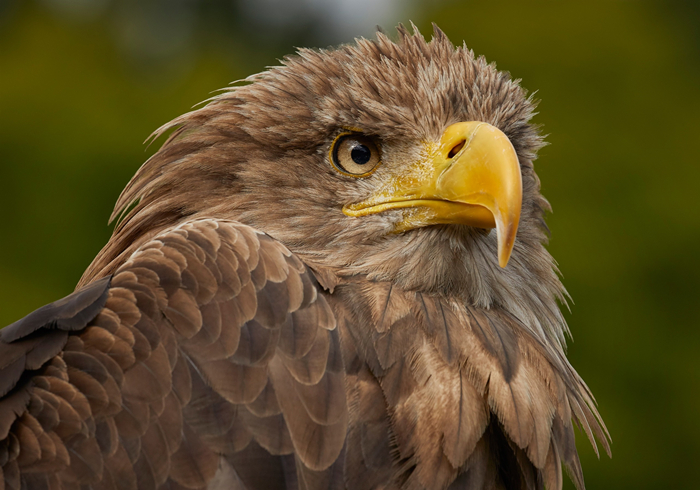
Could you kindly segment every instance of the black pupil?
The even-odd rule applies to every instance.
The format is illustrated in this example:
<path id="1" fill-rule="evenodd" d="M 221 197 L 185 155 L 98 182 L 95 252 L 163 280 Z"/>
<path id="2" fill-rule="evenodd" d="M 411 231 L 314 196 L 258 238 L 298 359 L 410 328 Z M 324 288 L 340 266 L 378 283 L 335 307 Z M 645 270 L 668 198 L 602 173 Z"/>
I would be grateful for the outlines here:
<path id="1" fill-rule="evenodd" d="M 359 165 L 363 165 L 369 162 L 371 158 L 371 151 L 366 145 L 358 144 L 352 148 L 351 153 L 351 157 L 354 163 Z"/>

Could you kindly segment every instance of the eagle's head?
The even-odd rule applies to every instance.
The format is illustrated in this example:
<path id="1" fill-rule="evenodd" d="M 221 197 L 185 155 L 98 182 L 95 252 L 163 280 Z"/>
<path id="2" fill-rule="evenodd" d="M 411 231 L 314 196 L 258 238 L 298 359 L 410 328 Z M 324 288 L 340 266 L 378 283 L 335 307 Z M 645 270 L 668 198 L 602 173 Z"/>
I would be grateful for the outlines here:
<path id="1" fill-rule="evenodd" d="M 84 280 L 112 270 L 135 246 L 164 227 L 195 216 L 230 218 L 249 224 L 279 240 L 313 266 L 332 270 L 337 276 L 364 275 L 376 280 L 388 280 L 403 288 L 456 297 L 477 306 L 505 305 L 522 319 L 548 317 L 564 325 L 554 301 L 563 291 L 551 258 L 542 245 L 547 233 L 542 215 L 549 206 L 539 192 L 539 181 L 531 164 L 543 139 L 530 121 L 535 105 L 518 83 L 464 46 L 455 47 L 437 27 L 430 41 L 399 26 L 397 43 L 379 32 L 375 40 L 361 39 L 333 50 L 301 50 L 278 66 L 248 78 L 246 84 L 228 89 L 201 108 L 174 120 L 157 132 L 177 128 L 160 150 L 142 167 L 124 191 L 116 207 L 120 211 L 137 202 L 116 228 L 115 237 L 89 270 Z"/>

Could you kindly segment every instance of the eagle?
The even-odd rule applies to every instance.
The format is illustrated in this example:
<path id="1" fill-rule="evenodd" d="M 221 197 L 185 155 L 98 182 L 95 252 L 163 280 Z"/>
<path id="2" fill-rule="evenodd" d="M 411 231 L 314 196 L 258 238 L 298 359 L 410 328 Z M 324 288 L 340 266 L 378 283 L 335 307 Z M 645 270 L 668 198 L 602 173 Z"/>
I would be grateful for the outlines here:
<path id="1" fill-rule="evenodd" d="M 429 41 L 414 27 L 399 26 L 395 41 L 383 33 L 328 50 L 301 49 L 279 64 L 219 93 L 198 108 L 161 127 L 153 135 L 170 134 L 163 145 L 135 174 L 116 202 L 114 234 L 83 275 L 75 292 L 0 330 L 0 490 L 369 489 L 562 489 L 562 465 L 579 490 L 585 483 L 575 443 L 575 426 L 610 453 L 610 439 L 591 392 L 564 356 L 567 327 L 559 307 L 567 299 L 554 260 L 544 247 L 549 234 L 543 217 L 549 209 L 532 164 L 544 140 L 532 119 L 536 102 L 518 82 L 464 46 L 456 46 L 436 27 Z"/>

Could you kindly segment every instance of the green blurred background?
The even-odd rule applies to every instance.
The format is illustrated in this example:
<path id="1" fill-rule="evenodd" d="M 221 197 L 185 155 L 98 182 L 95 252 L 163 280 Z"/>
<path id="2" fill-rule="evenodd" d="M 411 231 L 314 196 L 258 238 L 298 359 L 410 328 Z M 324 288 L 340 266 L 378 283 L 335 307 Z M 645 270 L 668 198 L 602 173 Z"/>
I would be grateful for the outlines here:
<path id="1" fill-rule="evenodd" d="M 569 358 L 593 390 L 613 438 L 613 458 L 599 460 L 580 435 L 578 441 L 589 489 L 637 489 L 700 488 L 696 473 L 700 452 L 700 332 L 696 302 L 699 289 L 700 171 L 697 154 L 700 131 L 700 2 L 585 1 L 577 2 L 533 1 L 521 2 L 373 0 L 209 0 L 0 0 L 0 210 L 0 325 L 7 324 L 46 303 L 68 294 L 111 232 L 106 222 L 121 188 L 157 145 L 146 150 L 142 143 L 155 128 L 182 113 L 220 87 L 263 69 L 298 46 L 323 46 L 351 40 L 355 35 L 371 36 L 375 23 L 389 30 L 398 22 L 412 19 L 427 35 L 434 20 L 456 44 L 463 42 L 510 72 L 542 100 L 535 121 L 543 125 L 549 142 L 536 163 L 545 194 L 556 210 L 548 219 L 553 234 L 550 245 L 574 301 L 568 319 L 576 341 L 570 344 Z"/>

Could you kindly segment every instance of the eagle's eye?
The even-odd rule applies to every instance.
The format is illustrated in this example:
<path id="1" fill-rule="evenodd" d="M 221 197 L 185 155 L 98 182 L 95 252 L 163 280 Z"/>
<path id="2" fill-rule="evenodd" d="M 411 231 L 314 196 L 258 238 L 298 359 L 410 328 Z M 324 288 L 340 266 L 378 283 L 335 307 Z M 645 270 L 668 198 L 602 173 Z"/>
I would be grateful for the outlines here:
<path id="1" fill-rule="evenodd" d="M 372 138 L 355 132 L 341 133 L 332 144 L 330 152 L 330 158 L 333 165 L 340 173 L 354 177 L 364 177 L 370 175 L 378 166 L 380 162 L 380 151 L 378 146 Z"/>

